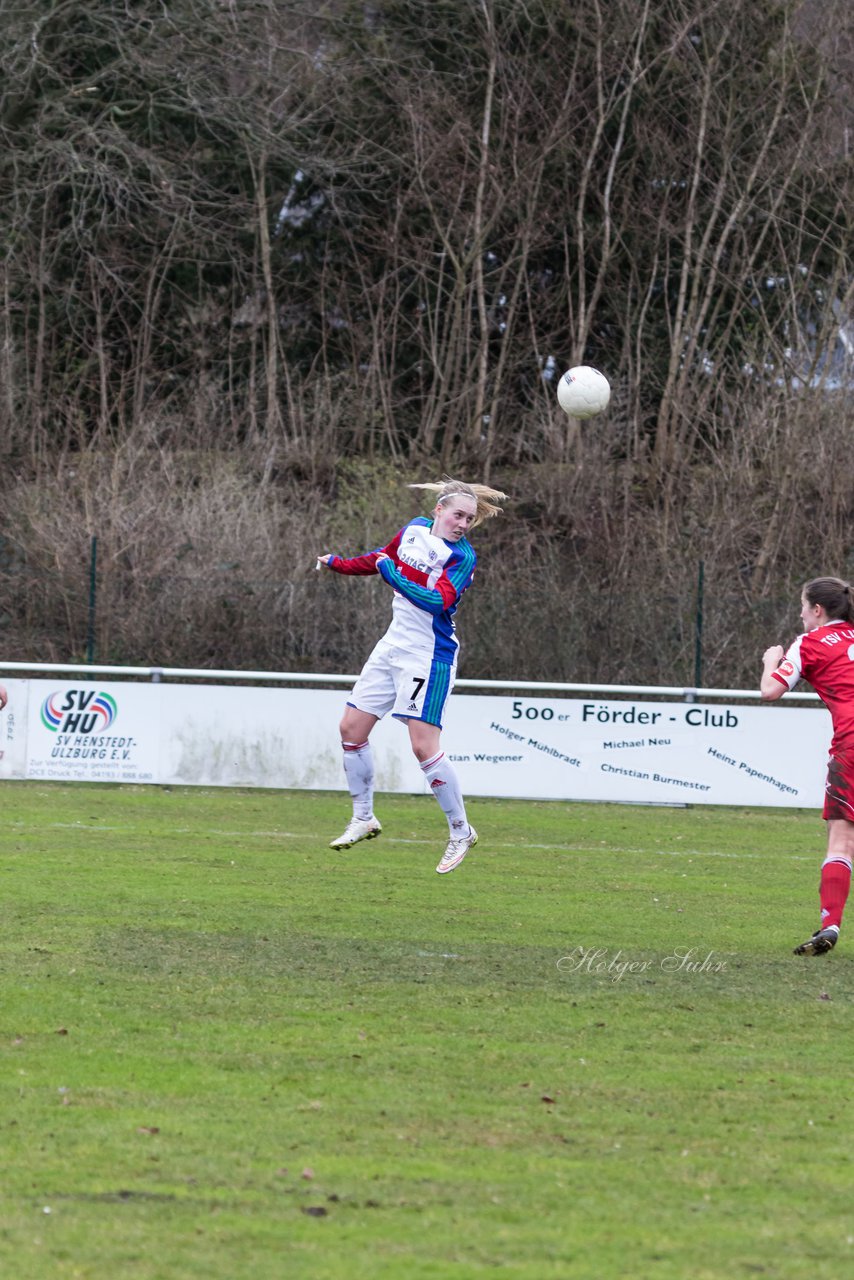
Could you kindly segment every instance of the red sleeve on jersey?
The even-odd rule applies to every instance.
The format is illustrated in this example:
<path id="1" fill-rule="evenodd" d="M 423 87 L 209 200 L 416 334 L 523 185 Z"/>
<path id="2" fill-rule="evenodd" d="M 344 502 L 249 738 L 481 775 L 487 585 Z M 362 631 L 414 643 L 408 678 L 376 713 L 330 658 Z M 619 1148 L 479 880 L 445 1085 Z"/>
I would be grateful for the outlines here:
<path id="1" fill-rule="evenodd" d="M 453 583 L 444 570 L 435 584 L 435 589 L 441 594 L 446 610 L 457 602 L 458 594 L 456 589 Z"/>
<path id="2" fill-rule="evenodd" d="M 338 556 L 333 556 L 329 563 L 329 568 L 336 572 L 347 575 L 363 575 L 375 574 L 377 570 L 376 565 L 377 557 L 382 554 L 395 558 L 403 530 L 400 530 L 388 545 L 363 555 L 350 558 L 345 558 Z"/>

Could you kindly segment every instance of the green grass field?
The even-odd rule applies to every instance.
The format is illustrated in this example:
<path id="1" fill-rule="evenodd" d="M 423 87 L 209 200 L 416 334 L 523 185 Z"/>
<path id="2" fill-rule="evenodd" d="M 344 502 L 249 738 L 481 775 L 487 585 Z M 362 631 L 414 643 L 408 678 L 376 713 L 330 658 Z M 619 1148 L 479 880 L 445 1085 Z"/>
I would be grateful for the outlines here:
<path id="1" fill-rule="evenodd" d="M 380 797 L 383 837 L 342 854 L 325 847 L 349 814 L 342 794 L 5 783 L 2 788 L 2 882 L 0 1274 L 12 1280 L 279 1280 L 454 1280 L 477 1277 L 693 1280 L 757 1276 L 840 1279 L 854 1259 L 850 1090 L 854 939 L 825 958 L 795 959 L 790 950 L 817 926 L 817 878 L 825 835 L 817 812 L 674 809 L 482 800 L 469 805 L 482 840 L 456 873 L 435 875 L 447 828 L 431 797 Z"/>

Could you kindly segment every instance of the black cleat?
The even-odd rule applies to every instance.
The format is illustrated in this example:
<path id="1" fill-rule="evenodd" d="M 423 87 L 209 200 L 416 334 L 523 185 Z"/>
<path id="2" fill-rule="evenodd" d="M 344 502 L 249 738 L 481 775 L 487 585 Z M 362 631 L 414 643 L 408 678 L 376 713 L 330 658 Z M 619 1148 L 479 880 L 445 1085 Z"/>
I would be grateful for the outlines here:
<path id="1" fill-rule="evenodd" d="M 793 954 L 798 955 L 819 955 L 827 953 L 835 947 L 838 937 L 838 930 L 832 926 L 815 932 L 810 939 L 795 948 Z"/>

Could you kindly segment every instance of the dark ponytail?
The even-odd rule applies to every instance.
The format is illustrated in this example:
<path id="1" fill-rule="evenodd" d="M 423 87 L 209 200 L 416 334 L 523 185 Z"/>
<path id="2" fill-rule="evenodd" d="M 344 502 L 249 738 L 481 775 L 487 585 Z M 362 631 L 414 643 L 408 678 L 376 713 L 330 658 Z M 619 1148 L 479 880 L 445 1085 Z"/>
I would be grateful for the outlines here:
<path id="1" fill-rule="evenodd" d="M 804 584 L 803 596 L 810 605 L 819 605 L 824 609 L 830 619 L 837 619 L 848 622 L 854 622 L 854 599 L 852 599 L 852 587 L 846 582 L 836 577 L 819 577 Z"/>

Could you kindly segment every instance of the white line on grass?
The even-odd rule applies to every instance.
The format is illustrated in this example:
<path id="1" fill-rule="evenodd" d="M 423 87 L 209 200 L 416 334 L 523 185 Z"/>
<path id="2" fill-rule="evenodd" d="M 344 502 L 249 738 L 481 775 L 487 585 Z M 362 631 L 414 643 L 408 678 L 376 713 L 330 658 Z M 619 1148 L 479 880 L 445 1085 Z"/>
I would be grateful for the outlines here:
<path id="1" fill-rule="evenodd" d="M 736 860 L 750 860 L 765 856 L 754 852 L 736 852 L 688 849 L 662 849 L 652 850 L 612 845 L 574 846 L 570 844 L 551 844 L 528 842 L 492 841 L 491 848 L 499 849 L 536 850 L 563 853 L 611 853 L 638 856 L 684 857 L 695 858 L 722 858 Z M 316 839 L 316 832 L 296 832 L 284 830 L 231 830 L 215 828 L 169 827 L 167 835 L 191 835 L 249 839 L 274 839 L 310 841 Z M 111 832 L 133 832 L 141 834 L 137 828 L 78 822 L 40 824 L 37 829 L 19 821 L 9 823 L 10 827 L 29 830 L 60 829 L 74 829 Z M 393 837 L 394 843 L 415 846 L 436 845 L 436 839 Z M 813 861 L 815 855 L 788 854 L 783 857 L 793 861 Z"/>

